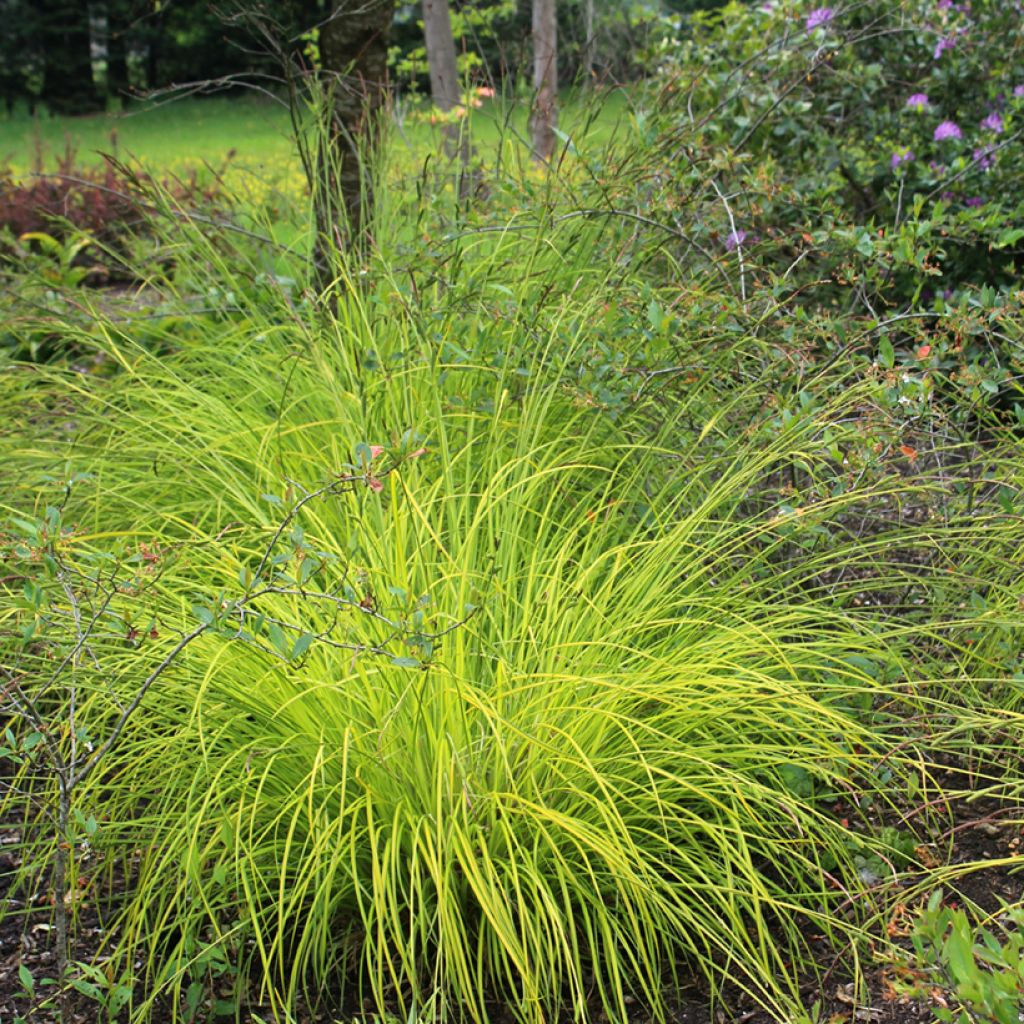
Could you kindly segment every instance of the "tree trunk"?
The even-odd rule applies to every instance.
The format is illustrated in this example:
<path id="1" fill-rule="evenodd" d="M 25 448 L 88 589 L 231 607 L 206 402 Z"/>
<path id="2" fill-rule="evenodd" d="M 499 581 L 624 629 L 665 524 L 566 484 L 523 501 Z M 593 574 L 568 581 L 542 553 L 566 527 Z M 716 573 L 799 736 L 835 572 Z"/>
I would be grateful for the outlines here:
<path id="1" fill-rule="evenodd" d="M 594 0 L 583 0 L 583 21 L 584 39 L 582 57 L 583 84 L 590 87 L 594 81 L 595 46 L 594 23 Z"/>
<path id="2" fill-rule="evenodd" d="M 40 5 L 44 36 L 43 56 L 45 63 L 42 97 L 52 114 L 81 114 L 103 108 L 98 91 L 94 85 L 90 48 L 91 42 L 89 12 L 87 4 L 65 0 L 44 0 Z"/>
<path id="3" fill-rule="evenodd" d="M 448 112 L 460 103 L 460 93 L 455 46 L 452 32 L 448 0 L 423 0 L 424 31 L 433 103 L 443 111 Z"/>
<path id="4" fill-rule="evenodd" d="M 107 48 L 107 95 L 124 98 L 128 95 L 130 88 L 127 59 L 129 50 L 127 34 L 130 22 L 128 10 L 122 8 L 121 4 L 110 4 L 107 9 L 108 23 Z"/>
<path id="5" fill-rule="evenodd" d="M 456 50 L 452 31 L 448 0 L 423 0 L 424 31 L 433 105 L 446 114 L 461 104 L 461 92 L 457 66 Z M 458 157 L 458 193 L 461 198 L 466 198 L 471 188 L 468 173 L 470 154 L 468 134 L 464 123 L 445 121 L 442 126 L 445 154 L 451 161 Z"/>
<path id="6" fill-rule="evenodd" d="M 555 128 L 557 124 L 557 21 L 555 0 L 533 0 L 532 32 L 534 56 L 534 85 L 535 95 L 531 117 L 534 157 L 537 162 L 549 162 L 554 152 L 556 141 Z"/>
<path id="7" fill-rule="evenodd" d="M 331 250 L 340 245 L 359 258 L 365 255 L 369 239 L 369 221 L 373 206 L 373 164 L 379 145 L 381 111 L 386 97 L 388 38 L 396 0 L 335 0 L 331 16 L 321 27 L 319 45 L 330 121 L 328 128 L 329 151 L 322 155 L 315 185 L 321 191 L 316 203 L 318 236 L 314 255 L 319 283 L 323 289 L 333 281 Z"/>

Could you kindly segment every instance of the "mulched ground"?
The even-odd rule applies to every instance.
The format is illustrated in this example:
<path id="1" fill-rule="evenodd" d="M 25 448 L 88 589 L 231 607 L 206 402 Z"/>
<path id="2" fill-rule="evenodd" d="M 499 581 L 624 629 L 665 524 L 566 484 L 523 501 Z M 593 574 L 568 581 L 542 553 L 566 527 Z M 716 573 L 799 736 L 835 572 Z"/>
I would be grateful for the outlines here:
<path id="1" fill-rule="evenodd" d="M 931 848 L 951 850 L 947 865 L 975 865 L 953 885 L 946 884 L 947 900 L 954 899 L 969 909 L 994 912 L 1004 903 L 1024 901 L 1024 808 L 987 801 L 954 804 L 952 822 Z M 11 874 L 18 866 L 18 829 L 0 827 L 0 1024 L 13 1024 L 20 1013 L 28 1024 L 57 1024 L 54 1008 L 31 1008 L 18 977 L 22 964 L 38 979 L 53 975 L 50 896 L 43 890 L 26 896 L 10 888 Z M 931 1011 L 940 1006 L 941 993 L 925 1001 L 898 996 L 892 984 L 898 973 L 891 956 L 885 960 L 879 953 L 872 964 L 871 950 L 861 952 L 867 990 L 858 993 L 853 982 L 849 954 L 831 947 L 823 938 L 812 943 L 817 969 L 800 988 L 806 1008 L 818 1007 L 817 1019 L 828 1024 L 918 1024 L 936 1020 Z M 679 995 L 672 1008 L 673 1024 L 784 1024 L 737 993 L 713 1005 L 697 983 Z M 889 905 L 897 907 L 886 928 L 890 936 L 909 950 L 907 938 L 915 903 L 900 909 L 899 892 L 889 884 L 885 894 Z M 88 960 L 101 945 L 102 935 L 96 910 L 84 910 L 78 934 L 78 959 Z M 107 1018 L 96 1004 L 80 1000 L 67 1024 L 94 1024 Z M 358 1017 L 360 1008 L 351 1005 L 341 1013 L 307 1014 L 301 1024 Z M 1014 864 L 987 867 L 985 862 L 1013 858 Z M 639 1005 L 633 1018 L 636 1024 L 648 1019 Z M 513 1020 L 510 1014 L 497 1012 L 494 1024 Z M 166 1024 L 171 1014 L 154 1016 L 153 1024 Z M 601 1014 L 595 1014 L 596 1024 L 602 1024 Z M 254 1020 L 249 1012 L 241 1020 Z M 273 1019 L 266 1011 L 263 1020 Z"/>

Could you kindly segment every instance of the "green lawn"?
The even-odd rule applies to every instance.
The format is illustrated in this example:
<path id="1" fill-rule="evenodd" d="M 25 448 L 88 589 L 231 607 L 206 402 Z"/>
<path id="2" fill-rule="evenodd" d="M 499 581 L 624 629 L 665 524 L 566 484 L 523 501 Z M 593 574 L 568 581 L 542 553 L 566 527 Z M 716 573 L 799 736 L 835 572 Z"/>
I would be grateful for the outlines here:
<path id="1" fill-rule="evenodd" d="M 290 157 L 287 112 L 267 100 L 217 98 L 204 100 L 187 100 L 135 108 L 130 111 L 78 117 L 30 117 L 22 113 L 0 121 L 0 156 L 17 170 L 28 169 L 41 147 L 45 169 L 51 169 L 69 143 L 76 149 L 81 163 L 99 163 L 101 153 L 116 152 L 123 156 L 133 155 L 156 167 L 174 167 L 186 161 L 219 163 L 234 148 L 242 161 L 257 163 Z"/>
<path id="2" fill-rule="evenodd" d="M 235 183 L 249 178 L 276 181 L 298 174 L 299 169 L 290 135 L 291 128 L 286 110 L 269 99 L 246 96 L 180 100 L 136 107 L 128 111 L 80 117 L 31 117 L 22 112 L 0 119 L 0 166 L 9 165 L 16 173 L 32 170 L 40 157 L 44 170 L 53 170 L 69 145 L 74 148 L 78 165 L 100 163 L 104 152 L 137 159 L 154 170 L 181 172 L 188 167 L 207 164 L 218 168 L 230 155 Z M 607 141 L 627 111 L 626 97 L 620 91 L 603 95 L 595 117 L 593 104 L 576 96 L 565 95 L 561 115 L 562 130 L 579 145 L 585 136 L 592 145 Z M 521 102 L 510 109 L 495 101 L 472 112 L 472 129 L 477 150 L 486 155 L 502 138 L 527 140 L 527 110 Z M 402 100 L 396 110 L 394 142 L 415 154 L 437 145 L 439 129 L 430 125 L 421 102 Z"/>

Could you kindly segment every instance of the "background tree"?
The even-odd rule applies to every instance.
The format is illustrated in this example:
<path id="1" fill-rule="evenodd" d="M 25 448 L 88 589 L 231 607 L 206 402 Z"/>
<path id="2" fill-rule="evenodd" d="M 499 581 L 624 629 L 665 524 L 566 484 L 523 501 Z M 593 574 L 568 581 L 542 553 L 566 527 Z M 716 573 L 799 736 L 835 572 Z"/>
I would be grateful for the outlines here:
<path id="1" fill-rule="evenodd" d="M 533 0 L 532 31 L 534 62 L 534 100 L 531 112 L 531 123 L 534 160 L 546 162 L 552 158 L 556 142 L 558 69 L 557 64 L 557 17 L 555 0 Z"/>
<path id="2" fill-rule="evenodd" d="M 444 112 L 450 111 L 461 103 L 461 94 L 448 0 L 423 0 L 423 13 L 424 35 L 429 68 L 432 102 Z"/>
<path id="3" fill-rule="evenodd" d="M 583 41 L 581 49 L 581 65 L 580 72 L 583 83 L 588 86 L 593 84 L 595 51 L 596 51 L 595 43 L 594 0 L 582 0 L 583 30 Z"/>
<path id="4" fill-rule="evenodd" d="M 335 0 L 330 16 L 319 29 L 320 62 L 327 103 L 329 151 L 321 151 L 316 176 L 318 236 L 315 258 L 320 285 L 325 287 L 332 279 L 330 247 L 335 246 L 363 256 L 368 240 L 368 222 L 373 203 L 373 158 L 379 143 L 379 121 L 386 94 L 389 31 L 394 16 L 395 0 Z"/>
<path id="5" fill-rule="evenodd" d="M 90 15 L 88 5 L 77 0 L 38 0 L 41 29 L 41 48 L 44 66 L 42 96 L 52 114 L 80 114 L 102 109 L 105 104 L 94 82 L 91 55 Z"/>
<path id="6" fill-rule="evenodd" d="M 448 0 L 423 0 L 424 35 L 433 104 L 444 114 L 449 114 L 462 104 L 462 100 L 455 45 Z M 445 120 L 441 123 L 446 156 L 450 159 L 458 158 L 458 188 L 460 196 L 466 197 L 470 189 L 468 170 L 470 158 L 470 146 L 466 124 L 459 119 Z"/>
<path id="7" fill-rule="evenodd" d="M 0 22 L 4 26 L 0 36 L 0 96 L 3 100 L 8 114 L 12 113 L 16 101 L 26 97 L 33 103 L 39 83 L 31 81 L 33 68 L 41 68 L 40 39 L 40 14 L 37 8 L 30 6 L 26 0 L 0 0 Z"/>
<path id="8" fill-rule="evenodd" d="M 131 23 L 129 16 L 129 4 L 122 0 L 111 0 L 102 8 L 106 32 L 106 61 L 105 84 L 108 97 L 126 98 L 131 87 L 128 65 Z"/>

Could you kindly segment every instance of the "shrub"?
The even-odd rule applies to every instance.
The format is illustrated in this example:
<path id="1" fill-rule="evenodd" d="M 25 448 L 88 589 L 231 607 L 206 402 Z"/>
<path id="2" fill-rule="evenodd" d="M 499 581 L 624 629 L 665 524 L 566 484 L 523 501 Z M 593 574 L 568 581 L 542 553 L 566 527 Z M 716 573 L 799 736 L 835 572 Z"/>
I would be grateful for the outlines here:
<path id="1" fill-rule="evenodd" d="M 132 169 L 112 157 L 100 168 L 76 163 L 76 151 L 69 142 L 58 161 L 56 172 L 44 172 L 41 151 L 37 153 L 34 171 L 28 176 L 17 175 L 9 168 L 0 168 L 0 239 L 9 234 L 7 248 L 9 253 L 12 240 L 31 233 L 45 233 L 62 242 L 67 234 L 85 234 L 108 247 L 145 228 L 150 205 L 148 194 L 156 183 L 145 171 Z M 166 177 L 158 183 L 164 196 L 184 208 L 200 208 L 220 198 L 219 174 L 215 173 L 209 182 L 201 182 L 198 170 L 192 168 L 185 177 Z"/>
<path id="2" fill-rule="evenodd" d="M 646 121 L 660 130 L 667 186 L 653 204 L 689 212 L 687 237 L 723 266 L 756 306 L 758 327 L 786 344 L 793 313 L 861 319 L 863 330 L 882 324 L 877 336 L 910 356 L 924 347 L 935 381 L 967 398 L 981 386 L 980 405 L 1021 401 L 1022 353 L 1019 336 L 1004 323 L 1019 304 L 1018 271 L 1024 251 L 1024 194 L 1019 173 L 1024 106 L 1018 10 L 990 0 L 969 4 L 873 1 L 831 8 L 784 2 L 692 14 L 665 62 L 661 96 Z M 840 327 L 826 347 L 846 344 Z"/>
<path id="3" fill-rule="evenodd" d="M 1017 1024 L 1024 995 L 1024 911 L 1019 907 L 1008 908 L 987 926 L 972 924 L 963 910 L 944 905 L 941 889 L 932 894 L 915 923 L 910 936 L 914 952 L 912 964 L 903 967 L 899 991 L 930 1003 L 934 1020 L 949 1024 Z"/>

